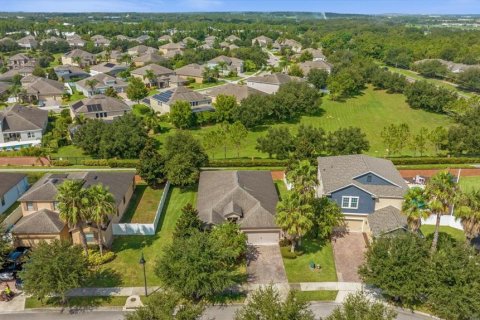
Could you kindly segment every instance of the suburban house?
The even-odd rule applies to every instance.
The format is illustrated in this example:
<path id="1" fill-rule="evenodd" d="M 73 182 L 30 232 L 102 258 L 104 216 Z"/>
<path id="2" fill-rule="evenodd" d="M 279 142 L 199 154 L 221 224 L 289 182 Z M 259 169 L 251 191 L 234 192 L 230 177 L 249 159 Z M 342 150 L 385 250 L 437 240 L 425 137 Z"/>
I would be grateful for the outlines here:
<path id="1" fill-rule="evenodd" d="M 198 43 L 198 40 L 195 39 L 191 37 L 187 37 L 183 39 L 182 42 L 186 45 L 190 44 L 194 44 Z"/>
<path id="2" fill-rule="evenodd" d="M 223 75 L 227 75 L 231 72 L 239 73 L 243 73 L 244 71 L 244 62 L 243 60 L 232 57 L 228 57 L 223 55 L 221 55 L 207 62 L 207 67 L 210 68 L 219 68 L 219 69 Z"/>
<path id="3" fill-rule="evenodd" d="M 95 35 L 91 37 L 91 39 L 93 42 L 95 47 L 99 47 L 108 46 L 110 45 L 110 40 L 108 39 L 102 35 Z"/>
<path id="4" fill-rule="evenodd" d="M 85 78 L 90 76 L 91 75 L 79 67 L 70 65 L 60 65 L 55 67 L 54 66 L 54 71 L 59 79 L 63 79 L 65 81 L 74 81 Z"/>
<path id="5" fill-rule="evenodd" d="M 172 57 L 176 55 L 177 54 L 182 54 L 185 49 L 185 44 L 184 44 L 181 42 L 177 43 L 168 43 L 163 45 L 159 47 L 159 51 L 163 53 L 164 56 L 168 57 Z"/>
<path id="6" fill-rule="evenodd" d="M 61 57 L 62 63 L 64 65 L 72 65 L 82 67 L 94 65 L 96 62 L 96 57 L 95 55 L 80 49 L 75 49 L 65 54 Z"/>
<path id="7" fill-rule="evenodd" d="M 256 245 L 278 245 L 282 231 L 275 223 L 276 206 L 279 199 L 270 171 L 203 171 L 200 175 L 197 200 L 197 208 L 200 219 L 210 226 L 221 224 L 228 221 L 238 224 L 241 230 L 247 235 L 249 244 Z"/>
<path id="8" fill-rule="evenodd" d="M 122 41 L 134 41 L 136 40 L 132 38 L 124 35 L 119 35 L 115 36 L 115 39 Z"/>
<path id="9" fill-rule="evenodd" d="M 316 49 L 309 48 L 302 50 L 298 55 L 297 53 L 296 57 L 299 57 L 302 53 L 307 52 L 311 54 L 312 56 L 312 60 L 315 61 L 319 61 L 319 60 L 323 61 L 327 61 L 327 59 L 322 50 L 320 49 Z"/>
<path id="10" fill-rule="evenodd" d="M 252 40 L 252 45 L 256 45 L 257 44 L 261 47 L 268 47 L 268 46 L 273 44 L 273 40 L 270 38 L 262 35 L 262 36 L 257 37 L 253 39 Z"/>
<path id="11" fill-rule="evenodd" d="M 86 43 L 79 35 L 75 34 L 74 35 L 68 36 L 66 37 L 66 41 L 67 41 L 70 47 L 78 48 L 79 47 L 84 47 Z"/>
<path id="12" fill-rule="evenodd" d="M 18 53 L 8 58 L 7 65 L 8 69 L 20 69 L 26 67 L 35 67 L 36 61 L 36 60 L 22 53 Z"/>
<path id="13" fill-rule="evenodd" d="M 158 51 L 157 49 L 143 45 L 139 45 L 128 49 L 127 52 L 130 56 L 138 56 L 142 55 L 146 53 L 157 53 Z"/>
<path id="14" fill-rule="evenodd" d="M 27 101 L 31 102 L 38 102 L 39 106 L 61 106 L 62 97 L 65 92 L 65 88 L 64 84 L 60 82 L 55 80 L 38 77 L 31 82 L 22 81 L 22 86 L 25 90 L 25 97 Z"/>
<path id="15" fill-rule="evenodd" d="M 40 144 L 44 132 L 47 126 L 48 118 L 48 111 L 33 107 L 28 107 L 17 105 L 12 105 L 0 111 L 0 150 L 11 150 L 23 147 L 35 146 Z"/>
<path id="16" fill-rule="evenodd" d="M 49 43 L 49 42 L 53 43 L 57 43 L 61 41 L 65 41 L 64 39 L 53 36 L 52 36 L 49 38 L 45 39 L 40 42 L 41 46 L 42 45 L 45 43 Z"/>
<path id="17" fill-rule="evenodd" d="M 107 62 L 114 63 L 120 63 L 123 55 L 124 55 L 124 53 L 118 50 L 111 50 L 109 51 L 103 51 L 97 55 L 97 58 L 100 57 L 105 61 Z"/>
<path id="18" fill-rule="evenodd" d="M 160 36 L 157 40 L 157 41 L 162 42 L 172 42 L 172 37 L 169 35 L 164 35 Z"/>
<path id="19" fill-rule="evenodd" d="M 301 79 L 297 77 L 290 76 L 286 74 L 280 73 L 271 74 L 262 76 L 251 77 L 247 79 L 247 86 L 269 94 L 275 93 L 279 90 L 280 86 L 286 83 L 293 81 L 301 81 Z"/>
<path id="20" fill-rule="evenodd" d="M 273 45 L 274 48 L 278 50 L 280 50 L 284 48 L 290 48 L 293 52 L 298 53 L 300 53 L 302 49 L 302 45 L 297 41 L 292 39 L 285 39 L 283 40 L 277 40 Z"/>
<path id="21" fill-rule="evenodd" d="M 325 72 L 331 73 L 333 66 L 329 63 L 325 61 L 321 60 L 318 60 L 314 61 L 307 61 L 298 64 L 299 68 L 303 71 L 304 76 L 307 76 L 312 69 L 317 69 L 327 71 Z"/>
<path id="22" fill-rule="evenodd" d="M 117 93 L 121 93 L 125 91 L 128 85 L 125 81 L 111 76 L 110 75 L 101 73 L 81 80 L 76 83 L 76 88 L 78 91 L 82 91 L 85 96 L 89 97 L 95 94 L 103 94 L 111 86 Z"/>
<path id="23" fill-rule="evenodd" d="M 0 80 L 0 96 L 8 95 L 8 91 L 10 88 L 12 84 L 7 82 L 1 82 Z"/>
<path id="24" fill-rule="evenodd" d="M 203 73 L 205 69 L 205 66 L 193 63 L 182 67 L 175 70 L 175 72 L 177 75 L 187 79 L 192 79 L 197 83 L 202 83 L 203 81 Z"/>
<path id="25" fill-rule="evenodd" d="M 143 43 L 147 41 L 151 38 L 149 35 L 142 35 L 138 37 L 133 40 L 136 41 L 140 43 Z"/>
<path id="26" fill-rule="evenodd" d="M 258 94 L 265 95 L 266 93 L 253 88 L 246 85 L 243 85 L 230 83 L 225 85 L 216 87 L 208 91 L 206 94 L 213 98 L 213 103 L 219 95 L 231 96 L 235 97 L 238 103 L 239 103 L 244 99 L 252 95 Z"/>
<path id="27" fill-rule="evenodd" d="M 170 106 L 177 101 L 185 101 L 189 103 L 193 112 L 213 111 L 214 109 L 211 104 L 212 103 L 212 99 L 198 92 L 196 92 L 184 86 L 180 86 L 178 87 L 163 91 L 148 98 L 144 99 L 144 102 L 150 105 L 153 110 L 162 114 L 170 112 Z"/>
<path id="28" fill-rule="evenodd" d="M 150 64 L 143 67 L 131 71 L 131 75 L 142 80 L 147 86 L 151 87 L 155 86 L 159 88 L 165 88 L 170 86 L 170 76 L 175 75 L 174 71 L 165 67 L 155 64 Z M 150 79 L 145 76 L 150 72 L 152 72 L 156 79 Z"/>
<path id="29" fill-rule="evenodd" d="M 345 216 L 346 227 L 349 232 L 363 232 L 375 236 L 406 228 L 406 220 L 401 217 L 401 209 L 404 195 L 409 188 L 406 183 L 390 160 L 361 155 L 348 155 L 344 156 L 318 157 L 318 178 L 319 184 L 317 190 L 318 197 L 326 196 L 337 203 Z"/>
<path id="30" fill-rule="evenodd" d="M 26 66 L 16 69 L 11 69 L 2 74 L 0 74 L 0 81 L 12 81 L 13 79 L 16 75 L 20 75 L 23 77 L 33 74 L 32 73 L 35 67 L 31 66 Z"/>
<path id="31" fill-rule="evenodd" d="M 133 60 L 132 60 L 136 67 L 141 67 L 150 64 L 157 64 L 165 61 L 167 59 L 163 56 L 156 52 L 147 52 L 139 56 L 134 57 Z"/>
<path id="32" fill-rule="evenodd" d="M 240 38 L 234 35 L 231 35 L 227 37 L 226 36 L 225 41 L 228 42 L 233 43 L 233 42 L 241 40 Z"/>
<path id="33" fill-rule="evenodd" d="M 0 214 L 2 214 L 14 204 L 18 199 L 28 188 L 28 183 L 27 176 L 22 173 L 0 173 Z"/>
<path id="34" fill-rule="evenodd" d="M 128 65 L 124 63 L 123 63 L 104 62 L 99 64 L 91 66 L 90 69 L 90 73 L 92 76 L 95 75 L 103 73 L 103 74 L 107 74 L 113 76 L 115 76 L 120 72 L 124 71 L 128 69 Z"/>
<path id="35" fill-rule="evenodd" d="M 81 244 L 80 234 L 78 229 L 71 230 L 59 216 L 57 197 L 58 188 L 65 180 L 74 180 L 81 181 L 84 189 L 99 184 L 107 187 L 114 197 L 116 205 L 116 214 L 110 216 L 102 227 L 103 245 L 110 246 L 113 240 L 112 225 L 120 221 L 129 203 L 135 187 L 134 173 L 106 172 L 77 172 L 75 173 L 47 174 L 39 180 L 19 199 L 22 212 L 22 217 L 11 230 L 15 246 L 33 247 L 42 241 L 63 240 L 72 240 L 74 244 Z M 83 231 L 85 232 L 88 244 L 96 245 L 98 228 L 95 224 L 88 222 L 83 225 Z"/>
<path id="36" fill-rule="evenodd" d="M 79 101 L 73 103 L 70 107 L 70 112 L 72 119 L 78 117 L 82 115 L 87 119 L 91 119 L 112 120 L 117 117 L 122 116 L 127 113 L 131 111 L 131 107 L 121 100 L 116 98 L 110 97 L 103 95 L 95 95 L 91 97 L 83 99 Z"/>
<path id="37" fill-rule="evenodd" d="M 469 65 L 461 63 L 456 63 L 454 62 L 441 59 L 424 59 L 422 60 L 416 61 L 415 60 L 414 65 L 423 64 L 421 63 L 428 62 L 437 61 L 441 63 L 443 65 L 451 72 L 457 74 L 473 68 L 480 68 L 480 65 L 476 64 L 472 65 Z"/>
<path id="38" fill-rule="evenodd" d="M 34 36 L 30 35 L 29 35 L 17 40 L 17 44 L 21 47 L 27 49 L 35 49 L 37 46 L 38 48 L 38 43 Z"/>
<path id="39" fill-rule="evenodd" d="M 212 46 L 214 45 L 217 38 L 214 36 L 210 36 L 206 37 L 204 42 L 209 45 Z"/>

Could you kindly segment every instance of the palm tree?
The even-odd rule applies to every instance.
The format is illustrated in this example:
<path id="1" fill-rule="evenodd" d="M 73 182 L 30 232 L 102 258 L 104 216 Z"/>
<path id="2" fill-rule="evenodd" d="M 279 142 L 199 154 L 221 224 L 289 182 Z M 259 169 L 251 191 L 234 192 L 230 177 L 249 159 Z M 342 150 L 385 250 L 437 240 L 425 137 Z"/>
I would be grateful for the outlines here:
<path id="1" fill-rule="evenodd" d="M 302 204 L 300 197 L 297 192 L 289 192 L 285 198 L 277 204 L 276 222 L 288 236 L 291 242 L 291 252 L 294 252 L 297 244 L 301 245 L 301 239 L 313 226 L 313 210 L 310 204 Z"/>
<path id="2" fill-rule="evenodd" d="M 86 80 L 85 84 L 91 89 L 92 95 L 96 94 L 95 93 L 95 87 L 98 83 L 98 80 L 94 79 L 89 79 L 91 80 Z"/>
<path id="3" fill-rule="evenodd" d="M 435 230 L 432 243 L 431 251 L 435 252 L 437 248 L 441 216 L 447 214 L 454 202 L 457 190 L 457 186 L 452 175 L 447 171 L 442 171 L 433 176 L 428 182 L 425 189 L 425 193 L 427 201 L 427 205 L 432 213 L 436 215 L 436 221 Z"/>
<path id="4" fill-rule="evenodd" d="M 302 202 L 307 202 L 315 197 L 315 189 L 318 184 L 317 173 L 316 167 L 312 166 L 308 160 L 304 160 L 302 161 L 298 161 L 291 170 L 288 171 L 286 176 L 288 182 L 292 184 L 294 190 L 300 195 Z"/>
<path id="5" fill-rule="evenodd" d="M 462 193 L 459 197 L 456 208 L 455 212 L 455 216 L 460 219 L 464 229 L 466 237 L 469 242 L 480 234 L 480 190 L 474 190 L 469 193 Z"/>
<path id="6" fill-rule="evenodd" d="M 79 180 L 65 180 L 58 188 L 56 199 L 59 203 L 59 216 L 68 226 L 71 232 L 78 229 L 81 238 L 82 246 L 85 250 L 85 254 L 88 255 L 87 240 L 83 228 L 84 222 L 88 220 L 88 199 L 86 191 L 83 187 L 83 182 Z"/>
<path id="7" fill-rule="evenodd" d="M 407 220 L 409 228 L 412 232 L 417 233 L 421 226 L 421 220 L 428 218 L 430 213 L 427 207 L 423 188 L 415 187 L 409 189 L 407 193 L 404 197 L 404 201 L 402 207 L 402 213 L 407 216 Z"/>
<path id="8" fill-rule="evenodd" d="M 113 195 L 109 192 L 108 188 L 104 187 L 101 183 L 96 185 L 92 186 L 87 190 L 87 195 L 89 199 L 89 215 L 90 219 L 94 221 L 97 227 L 97 241 L 101 256 L 103 254 L 102 228 L 105 222 L 109 215 L 113 215 L 116 210 L 115 200 Z"/>
<path id="9" fill-rule="evenodd" d="M 73 62 L 77 64 L 77 65 L 81 67 L 81 57 L 77 56 L 75 57 L 73 57 L 72 60 Z"/>
<path id="10" fill-rule="evenodd" d="M 146 70 L 146 71 L 143 77 L 144 81 L 146 79 L 148 79 L 150 88 L 154 83 L 155 85 L 157 77 L 155 74 L 152 70 Z"/>

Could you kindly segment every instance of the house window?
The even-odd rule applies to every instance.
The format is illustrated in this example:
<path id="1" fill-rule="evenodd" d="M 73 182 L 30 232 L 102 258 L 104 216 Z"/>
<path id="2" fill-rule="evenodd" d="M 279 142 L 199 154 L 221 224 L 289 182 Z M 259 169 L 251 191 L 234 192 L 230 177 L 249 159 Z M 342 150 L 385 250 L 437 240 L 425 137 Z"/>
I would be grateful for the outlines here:
<path id="1" fill-rule="evenodd" d="M 33 202 L 26 202 L 26 205 L 27 211 L 32 211 L 34 210 L 34 206 Z"/>
<path id="2" fill-rule="evenodd" d="M 85 235 L 87 243 L 92 244 L 90 243 L 94 243 L 96 242 L 95 239 L 95 234 L 93 233 L 85 233 Z"/>
<path id="3" fill-rule="evenodd" d="M 55 201 L 53 202 L 52 203 L 53 210 L 58 210 L 58 202 Z"/>
<path id="4" fill-rule="evenodd" d="M 35 136 L 36 135 L 32 132 L 27 132 L 27 137 L 30 138 L 34 138 Z"/>
<path id="5" fill-rule="evenodd" d="M 373 176 L 369 175 L 367 177 L 367 182 L 370 183 L 372 182 L 372 177 Z"/>
<path id="6" fill-rule="evenodd" d="M 342 208 L 345 209 L 358 209 L 358 207 L 359 197 L 347 196 L 343 196 L 342 199 Z"/>
<path id="7" fill-rule="evenodd" d="M 5 199 L 5 198 L 3 195 L 0 200 L 1 204 L 1 206 L 4 206 L 6 202 Z"/>

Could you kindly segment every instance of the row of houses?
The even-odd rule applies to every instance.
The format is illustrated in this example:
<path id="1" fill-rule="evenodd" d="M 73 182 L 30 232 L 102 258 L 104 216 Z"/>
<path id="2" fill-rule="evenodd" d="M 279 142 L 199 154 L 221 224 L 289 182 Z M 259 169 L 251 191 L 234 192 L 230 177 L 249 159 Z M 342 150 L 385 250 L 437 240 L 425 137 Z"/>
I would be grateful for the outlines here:
<path id="1" fill-rule="evenodd" d="M 93 223 L 85 223 L 82 227 L 88 243 L 93 244 L 97 241 L 97 232 L 101 227 L 104 244 L 108 246 L 113 242 L 112 225 L 120 221 L 129 203 L 135 188 L 135 178 L 133 173 L 104 172 L 77 173 L 47 174 L 29 188 L 25 175 L 21 174 L 0 173 L 0 213 L 16 201 L 20 202 L 18 220 L 7 228 L 12 235 L 16 246 L 33 247 L 41 241 L 51 241 L 55 239 L 70 240 L 77 244 L 81 243 L 79 229 L 69 228 L 59 215 L 59 204 L 57 200 L 58 188 L 66 179 L 80 181 L 85 189 L 98 184 L 106 185 L 115 198 L 116 212 L 108 217 L 104 225 L 98 226 Z M 373 237 L 394 233 L 404 232 L 407 228 L 407 219 L 400 213 L 403 197 L 409 188 L 391 161 L 362 155 L 318 157 L 318 180 L 317 197 L 326 197 L 337 203 L 345 216 L 345 229 L 350 232 L 361 232 Z M 249 243 L 255 245 L 277 245 L 284 234 L 275 222 L 276 209 L 279 198 L 270 171 L 203 171 L 200 176 L 196 208 L 200 219 L 210 226 L 217 225 L 228 221 L 238 224 L 241 230 L 246 233 Z"/>

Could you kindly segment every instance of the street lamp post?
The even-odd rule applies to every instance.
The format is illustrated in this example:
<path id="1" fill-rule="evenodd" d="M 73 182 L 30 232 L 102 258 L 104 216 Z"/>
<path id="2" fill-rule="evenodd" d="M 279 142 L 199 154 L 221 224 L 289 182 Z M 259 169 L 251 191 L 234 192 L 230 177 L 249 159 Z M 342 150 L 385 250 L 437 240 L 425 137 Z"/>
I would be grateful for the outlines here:
<path id="1" fill-rule="evenodd" d="M 145 260 L 143 252 L 142 253 L 139 263 L 143 266 L 144 280 L 145 292 L 145 296 L 148 296 L 147 287 L 146 272 L 145 268 L 146 260 Z"/>

